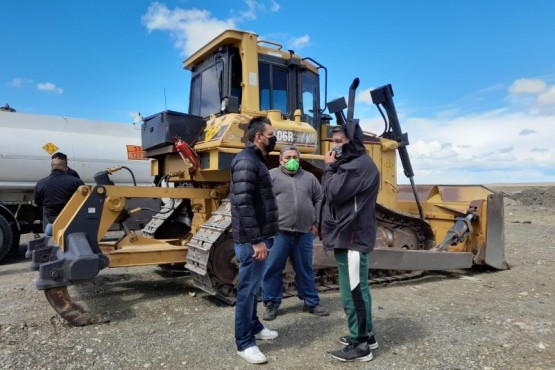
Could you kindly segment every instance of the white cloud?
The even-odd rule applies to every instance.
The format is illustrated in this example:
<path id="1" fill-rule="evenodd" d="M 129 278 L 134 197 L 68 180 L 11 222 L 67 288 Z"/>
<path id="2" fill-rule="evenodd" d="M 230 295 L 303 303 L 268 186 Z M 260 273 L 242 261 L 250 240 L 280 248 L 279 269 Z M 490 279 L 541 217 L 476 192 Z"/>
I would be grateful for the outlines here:
<path id="1" fill-rule="evenodd" d="M 281 7 L 280 4 L 273 0 L 271 0 L 270 3 L 271 6 L 270 9 L 273 12 L 277 12 L 279 11 Z"/>
<path id="2" fill-rule="evenodd" d="M 33 84 L 34 82 L 33 80 L 22 78 L 15 78 L 10 81 L 9 86 L 20 88 Z"/>
<path id="3" fill-rule="evenodd" d="M 216 36 L 227 29 L 232 29 L 236 26 L 234 20 L 219 20 L 213 17 L 209 11 L 196 9 L 183 9 L 177 8 L 173 11 L 169 9 L 165 5 L 156 2 L 150 5 L 147 12 L 142 18 L 143 23 L 150 32 L 157 30 L 169 31 L 171 35 L 175 40 L 175 47 L 181 50 L 184 56 L 190 55 Z"/>
<path id="4" fill-rule="evenodd" d="M 538 110 L 531 114 L 528 106 L 518 106 L 516 111 L 514 104 L 478 114 L 454 115 L 439 115 L 433 118 L 411 117 L 403 105 L 398 104 L 397 109 L 401 118 L 402 131 L 408 133 L 410 145 L 407 147 L 415 174 L 414 180 L 418 184 L 488 184 L 502 182 L 555 182 L 555 149 L 552 144 L 552 139 L 555 135 L 555 110 Z M 538 96 L 530 105 L 539 105 L 539 97 L 544 96 L 545 104 L 555 107 L 555 101 L 550 100 L 555 94 L 555 87 L 546 84 L 542 90 L 537 87 L 542 84 L 535 83 L 536 88 L 516 82 L 506 91 L 509 95 L 519 91 L 535 91 Z M 380 133 L 379 119 L 364 118 L 360 120 L 363 129 Z M 398 161 L 398 183 L 408 183 L 399 160 Z M 365 93 L 360 93 L 358 100 L 366 102 Z M 515 101 L 508 100 L 509 104 Z"/>
<path id="5" fill-rule="evenodd" d="M 509 91 L 512 94 L 539 94 L 545 90 L 547 85 L 545 81 L 537 79 L 520 79 L 515 81 L 514 81 L 512 85 L 510 86 Z"/>
<path id="6" fill-rule="evenodd" d="M 550 113 L 548 114 L 555 114 L 555 85 L 551 85 L 541 79 L 520 79 L 513 82 L 509 89 L 510 99 L 514 104 L 523 107 L 528 107 L 528 112 L 533 115 Z"/>
<path id="7" fill-rule="evenodd" d="M 358 102 L 366 103 L 372 105 L 373 103 L 370 93 L 374 88 L 367 88 L 369 89 L 361 90 L 357 95 L 355 101 Z"/>
<path id="8" fill-rule="evenodd" d="M 58 94 L 62 94 L 63 93 L 63 89 L 50 82 L 47 82 L 43 83 L 37 83 L 37 85 L 36 87 L 38 91 L 44 91 L 53 92 Z"/>
<path id="9" fill-rule="evenodd" d="M 177 7 L 172 10 L 168 8 L 165 4 L 158 2 L 152 2 L 147 11 L 142 17 L 142 22 L 149 32 L 156 31 L 167 31 L 175 41 L 174 46 L 181 51 L 181 55 L 185 57 L 192 54 L 219 34 L 228 29 L 238 29 L 238 24 L 246 20 L 255 20 L 260 12 L 267 11 L 268 7 L 270 12 L 278 12 L 281 5 L 274 0 L 265 3 L 254 0 L 245 0 L 246 10 L 229 10 L 236 16 L 231 16 L 226 19 L 219 19 L 206 10 L 193 8 L 185 9 Z M 305 35 L 293 40 L 293 47 L 300 48 L 308 45 L 310 40 L 309 35 Z"/>
<path id="10" fill-rule="evenodd" d="M 404 125 L 404 130 L 408 132 L 411 144 L 408 148 L 416 175 L 414 180 L 421 183 L 464 183 L 524 182 L 555 181 L 555 172 L 536 171 L 533 175 L 531 170 L 542 164 L 548 168 L 555 168 L 555 148 L 544 151 L 533 150 L 537 148 L 553 148 L 549 141 L 555 136 L 554 116 L 532 116 L 524 114 L 505 114 L 491 116 L 487 114 L 462 117 L 446 121 L 424 120 L 419 122 L 409 118 Z M 520 134 L 524 127 L 533 127 L 536 132 L 524 136 Z M 433 175 L 428 171 L 433 168 Z"/>
<path id="11" fill-rule="evenodd" d="M 555 106 L 555 86 L 552 86 L 544 92 L 540 93 L 537 101 L 540 106 Z"/>
<path id="12" fill-rule="evenodd" d="M 307 34 L 304 35 L 299 37 L 293 38 L 290 42 L 290 44 L 293 49 L 301 49 L 304 47 L 308 46 L 310 43 L 310 36 Z"/>
<path id="13" fill-rule="evenodd" d="M 240 13 L 242 18 L 245 19 L 253 20 L 257 18 L 257 11 L 263 9 L 264 7 L 263 5 L 254 0 L 245 0 L 248 9 L 245 11 L 241 11 Z"/>

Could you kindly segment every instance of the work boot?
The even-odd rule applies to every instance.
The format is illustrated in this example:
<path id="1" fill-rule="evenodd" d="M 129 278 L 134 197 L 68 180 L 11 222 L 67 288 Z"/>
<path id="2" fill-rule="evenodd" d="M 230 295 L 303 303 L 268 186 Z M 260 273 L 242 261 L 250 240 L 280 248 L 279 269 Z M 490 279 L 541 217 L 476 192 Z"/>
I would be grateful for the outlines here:
<path id="1" fill-rule="evenodd" d="M 258 364 L 267 362 L 267 358 L 266 357 L 259 349 L 256 345 L 255 346 L 249 347 L 242 351 L 237 351 L 237 354 L 248 362 L 254 364 Z"/>
<path id="2" fill-rule="evenodd" d="M 368 345 L 369 344 L 365 342 L 360 344 L 351 343 L 341 350 L 333 351 L 331 352 L 331 356 L 336 359 L 347 362 L 354 361 L 368 361 L 372 360 L 373 356 L 371 351 Z"/>
<path id="3" fill-rule="evenodd" d="M 274 320 L 277 316 L 278 312 L 278 307 L 273 304 L 273 302 L 268 302 L 266 305 L 265 311 L 263 314 L 263 320 L 268 321 Z"/>
<path id="4" fill-rule="evenodd" d="M 304 306 L 303 311 L 303 312 L 307 312 L 314 315 L 319 316 L 328 316 L 329 314 L 329 312 L 324 308 L 319 305 L 315 305 L 317 306 Z"/>
<path id="5" fill-rule="evenodd" d="M 373 350 L 378 348 L 378 343 L 374 333 L 369 333 L 369 337 L 367 341 L 369 348 Z M 352 343 L 351 337 L 349 336 L 343 336 L 339 338 L 339 342 L 344 345 L 348 345 Z"/>

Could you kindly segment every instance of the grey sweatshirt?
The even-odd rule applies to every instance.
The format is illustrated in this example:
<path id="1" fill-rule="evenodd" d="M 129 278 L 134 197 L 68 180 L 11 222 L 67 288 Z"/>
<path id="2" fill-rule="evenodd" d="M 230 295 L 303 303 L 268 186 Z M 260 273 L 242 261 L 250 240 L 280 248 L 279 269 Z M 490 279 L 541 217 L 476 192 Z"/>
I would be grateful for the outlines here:
<path id="1" fill-rule="evenodd" d="M 320 184 L 314 175 L 300 168 L 294 175 L 286 174 L 280 167 L 270 170 L 270 174 L 273 184 L 273 189 L 277 199 L 279 218 L 279 229 L 284 231 L 301 232 L 309 232 L 312 225 L 317 226 L 319 222 L 320 208 L 323 195 Z"/>

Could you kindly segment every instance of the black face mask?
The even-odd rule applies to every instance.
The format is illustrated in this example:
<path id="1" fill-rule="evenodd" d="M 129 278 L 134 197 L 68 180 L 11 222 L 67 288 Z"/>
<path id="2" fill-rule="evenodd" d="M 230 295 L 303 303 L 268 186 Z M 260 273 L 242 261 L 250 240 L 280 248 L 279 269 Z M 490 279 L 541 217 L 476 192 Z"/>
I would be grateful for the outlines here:
<path id="1" fill-rule="evenodd" d="M 268 145 L 265 146 L 266 152 L 269 153 L 274 150 L 275 146 L 276 146 L 277 138 L 276 136 L 272 136 L 272 137 L 268 139 Z"/>

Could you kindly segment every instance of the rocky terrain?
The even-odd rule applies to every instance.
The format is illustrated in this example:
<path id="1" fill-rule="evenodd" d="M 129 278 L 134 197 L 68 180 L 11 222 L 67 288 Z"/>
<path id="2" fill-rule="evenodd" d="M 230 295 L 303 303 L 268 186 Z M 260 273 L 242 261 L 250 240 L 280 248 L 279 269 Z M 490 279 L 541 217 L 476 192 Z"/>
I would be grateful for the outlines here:
<path id="1" fill-rule="evenodd" d="M 267 343 L 259 342 L 260 348 L 268 357 L 267 369 L 433 369 L 444 370 L 467 369 L 495 370 L 510 369 L 555 369 L 555 241 L 555 186 L 491 186 L 505 195 L 505 255 L 511 269 L 503 271 L 479 269 L 429 273 L 418 279 L 372 287 L 374 323 L 380 347 L 374 351 L 374 359 L 367 363 L 341 363 L 331 358 L 328 352 L 341 347 L 337 339 L 347 331 L 338 291 L 321 293 L 321 304 L 331 311 L 328 317 L 315 317 L 302 312 L 302 303 L 296 298 L 287 298 L 277 319 L 266 324 L 279 332 L 280 338 Z M 29 261 L 24 259 L 24 248 L 22 244 L 20 257 L 2 262 L 0 269 L 0 369 L 244 369 L 258 366 L 248 364 L 235 354 L 233 331 L 234 308 L 220 303 L 193 287 L 186 276 L 168 276 L 155 267 L 104 269 L 93 282 L 69 288 L 72 296 L 93 311 L 109 315 L 111 323 L 82 327 L 72 327 L 61 320 L 47 303 L 43 294 L 34 287 L 35 272 L 29 271 Z"/>

